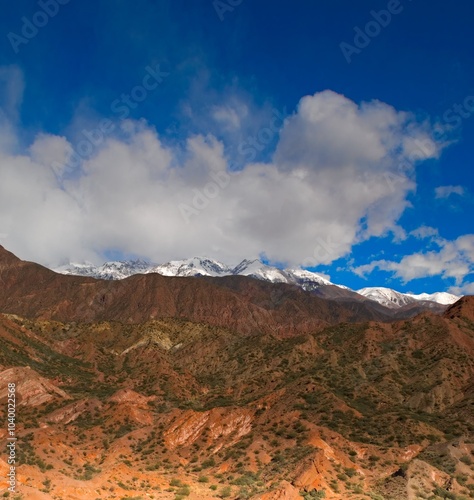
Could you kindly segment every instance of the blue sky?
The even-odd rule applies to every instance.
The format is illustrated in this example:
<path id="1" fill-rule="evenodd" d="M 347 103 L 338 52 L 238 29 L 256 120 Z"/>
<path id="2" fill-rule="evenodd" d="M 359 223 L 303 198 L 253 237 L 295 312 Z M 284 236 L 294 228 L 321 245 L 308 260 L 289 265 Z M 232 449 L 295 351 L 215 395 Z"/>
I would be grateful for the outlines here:
<path id="1" fill-rule="evenodd" d="M 109 257 L 141 257 L 158 262 L 201 254 L 231 263 L 258 256 L 270 262 L 313 268 L 350 287 L 387 286 L 403 291 L 474 293 L 473 168 L 474 104 L 474 42 L 472 32 L 474 4 L 404 0 L 348 2 L 221 0 L 139 0 L 135 1 L 47 0 L 21 2 L 4 7 L 0 21 L 0 176 L 0 243 L 24 258 L 53 266 L 69 260 L 103 260 Z"/>

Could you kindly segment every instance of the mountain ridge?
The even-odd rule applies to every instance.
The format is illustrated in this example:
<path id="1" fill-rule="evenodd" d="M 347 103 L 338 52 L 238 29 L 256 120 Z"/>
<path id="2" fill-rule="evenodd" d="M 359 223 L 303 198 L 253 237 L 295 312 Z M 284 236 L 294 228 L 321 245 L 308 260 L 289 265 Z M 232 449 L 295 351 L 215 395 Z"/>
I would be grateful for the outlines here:
<path id="1" fill-rule="evenodd" d="M 368 287 L 357 290 L 352 290 L 348 287 L 340 284 L 333 283 L 321 274 L 303 269 L 291 268 L 281 269 L 263 263 L 257 259 L 251 260 L 246 259 L 234 267 L 222 263 L 216 260 L 205 257 L 195 257 L 188 259 L 170 261 L 164 264 L 151 264 L 142 260 L 106 262 L 101 266 L 74 264 L 59 267 L 53 270 L 58 273 L 93 277 L 98 279 L 119 280 L 138 274 L 147 274 L 156 273 L 165 276 L 185 277 L 196 276 L 204 276 L 219 277 L 240 275 L 274 283 L 284 283 L 296 285 L 307 291 L 315 291 L 324 286 L 333 286 L 356 293 L 383 306 L 394 309 L 426 302 L 432 302 L 447 306 L 457 301 L 460 297 L 444 292 L 414 294 L 404 293 L 385 287 Z"/>
<path id="2" fill-rule="evenodd" d="M 305 292 L 301 287 L 284 283 L 272 283 L 243 276 L 230 276 L 218 278 L 208 276 L 190 277 L 163 276 L 157 273 L 137 274 L 121 280 L 101 280 L 86 276 L 66 276 L 34 263 L 22 261 L 6 251 L 0 251 L 0 309 L 4 312 L 30 318 L 64 321 L 94 321 L 115 320 L 133 323 L 168 317 L 177 317 L 194 321 L 203 321 L 216 326 L 227 326 L 243 334 L 259 331 L 272 332 L 278 335 L 290 335 L 299 331 L 317 330 L 337 320 L 352 321 L 363 321 L 372 320 L 387 321 L 392 318 L 389 309 L 374 307 L 369 303 L 355 301 L 348 304 Z"/>

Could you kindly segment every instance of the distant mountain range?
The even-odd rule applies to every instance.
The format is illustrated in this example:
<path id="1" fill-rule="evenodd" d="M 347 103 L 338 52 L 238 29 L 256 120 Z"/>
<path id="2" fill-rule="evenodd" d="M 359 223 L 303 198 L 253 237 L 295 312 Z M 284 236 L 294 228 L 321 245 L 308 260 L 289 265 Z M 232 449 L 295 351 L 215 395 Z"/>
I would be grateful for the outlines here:
<path id="1" fill-rule="evenodd" d="M 218 277 L 231 276 L 246 276 L 273 283 L 283 283 L 296 285 L 307 291 L 321 291 L 322 287 L 329 286 L 357 294 L 391 309 L 398 309 L 424 303 L 434 303 L 446 306 L 455 303 L 461 297 L 444 292 L 439 292 L 431 294 L 423 293 L 418 295 L 402 293 L 389 288 L 381 287 L 369 287 L 354 291 L 343 285 L 333 283 L 320 274 L 297 268 L 281 269 L 267 265 L 258 260 L 245 260 L 233 268 L 218 261 L 207 258 L 195 257 L 189 259 L 172 261 L 158 265 L 139 260 L 129 261 L 117 261 L 107 262 L 100 266 L 95 266 L 91 264 L 71 264 L 54 269 L 57 273 L 90 277 L 108 280 L 119 280 L 138 274 L 146 274 L 155 273 L 165 276 L 185 277 L 200 276 Z M 334 297 L 334 289 L 330 297 Z M 337 295 L 347 295 L 343 293 Z"/>

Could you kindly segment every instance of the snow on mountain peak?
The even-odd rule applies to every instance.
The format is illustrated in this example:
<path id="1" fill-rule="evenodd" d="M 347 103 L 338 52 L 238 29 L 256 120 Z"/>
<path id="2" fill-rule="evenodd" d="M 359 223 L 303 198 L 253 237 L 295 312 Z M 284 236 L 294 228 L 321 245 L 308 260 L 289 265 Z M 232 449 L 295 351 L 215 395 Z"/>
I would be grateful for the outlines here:
<path id="1" fill-rule="evenodd" d="M 193 257 L 193 258 L 177 261 L 171 261 L 165 264 L 156 266 L 149 272 L 155 272 L 167 276 L 194 276 L 198 275 L 209 276 L 221 276 L 231 271 L 225 264 L 212 259 L 206 258 Z"/>
<path id="2" fill-rule="evenodd" d="M 244 260 L 233 268 L 213 259 L 197 257 L 188 259 L 171 261 L 160 265 L 150 264 L 142 260 L 105 262 L 102 266 L 95 266 L 91 263 L 73 264 L 59 267 L 54 271 L 64 274 L 71 274 L 111 280 L 123 279 L 136 274 L 158 273 L 164 276 L 174 276 L 179 277 L 202 276 L 220 277 L 235 275 L 247 276 L 274 283 L 285 283 L 298 286 L 307 291 L 314 291 L 321 287 L 330 285 L 351 291 L 348 287 L 335 284 L 319 274 L 303 269 L 281 269 L 265 264 L 258 260 Z M 401 293 L 386 287 L 367 287 L 356 291 L 359 295 L 393 309 L 401 307 L 421 301 L 428 301 L 446 305 L 456 302 L 460 297 L 444 292 L 429 294 L 424 293 L 418 295 Z"/>
<path id="3" fill-rule="evenodd" d="M 96 266 L 90 263 L 77 264 L 77 263 L 67 265 L 54 269 L 57 273 L 78 275 L 110 280 L 123 279 L 136 274 L 146 273 L 149 272 L 150 264 L 142 260 L 124 261 L 109 261 L 100 266 Z"/>
<path id="4" fill-rule="evenodd" d="M 385 307 L 394 308 L 402 307 L 409 304 L 414 302 L 415 299 L 409 297 L 404 294 L 388 288 L 382 287 L 367 287 L 356 291 L 357 293 L 369 299 L 377 302 L 385 306 Z"/>
<path id="5" fill-rule="evenodd" d="M 427 301 L 436 302 L 440 304 L 447 305 L 452 304 L 461 298 L 445 292 L 440 292 L 432 294 L 426 294 L 426 293 L 417 295 L 401 293 L 389 288 L 381 287 L 367 287 L 356 291 L 357 293 L 371 300 L 373 300 L 389 308 L 396 308 L 415 303 L 419 301 Z"/>
<path id="6" fill-rule="evenodd" d="M 331 285 L 348 290 L 350 290 L 349 288 L 343 285 L 334 284 L 326 278 L 317 273 L 303 269 L 287 269 L 286 272 L 292 276 L 297 280 L 300 285 L 315 283 L 319 285 Z"/>
<path id="7" fill-rule="evenodd" d="M 232 274 L 255 277 L 267 281 L 274 282 L 289 283 L 288 278 L 283 271 L 275 267 L 269 266 L 257 260 L 244 260 L 232 270 Z"/>
<path id="8" fill-rule="evenodd" d="M 412 297 L 416 300 L 421 300 L 437 302 L 437 303 L 445 305 L 450 305 L 458 301 L 461 297 L 445 292 L 435 292 L 437 293 L 429 294 L 425 293 L 419 294 L 406 294 L 411 297 Z"/>

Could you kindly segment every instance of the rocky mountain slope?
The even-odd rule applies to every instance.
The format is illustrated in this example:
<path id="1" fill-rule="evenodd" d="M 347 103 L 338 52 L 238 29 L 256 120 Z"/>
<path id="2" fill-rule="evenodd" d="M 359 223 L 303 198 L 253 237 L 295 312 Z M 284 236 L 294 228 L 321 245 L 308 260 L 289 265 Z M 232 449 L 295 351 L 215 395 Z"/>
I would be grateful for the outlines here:
<path id="1" fill-rule="evenodd" d="M 316 332 L 278 339 L 269 334 L 238 335 L 231 330 L 174 319 L 147 322 L 140 325 L 109 322 L 87 324 L 32 320 L 10 315 L 0 315 L 0 397 L 5 401 L 7 382 L 16 381 L 18 390 L 17 429 L 19 456 L 18 474 L 24 498 L 185 498 L 301 498 L 355 499 L 474 498 L 473 433 L 474 315 L 472 298 L 467 298 L 443 317 L 426 314 L 412 320 L 393 323 L 338 324 Z"/>
<path id="2" fill-rule="evenodd" d="M 115 320 L 133 323 L 169 317 L 186 319 L 231 328 L 240 333 L 247 334 L 257 331 L 285 335 L 299 332 L 317 330 L 329 324 L 342 321 L 388 320 L 392 317 L 391 310 L 369 301 L 349 300 L 328 300 L 306 292 L 299 287 L 282 283 L 271 283 L 242 276 L 229 276 L 221 278 L 203 277 L 178 278 L 162 276 L 158 274 L 135 275 L 123 280 L 98 280 L 86 277 L 68 276 L 58 274 L 37 264 L 22 261 L 0 247 L 0 303 L 4 312 L 35 318 L 69 321 L 92 321 Z M 354 292 L 347 292 L 351 297 Z"/>
<path id="3" fill-rule="evenodd" d="M 62 276 L 34 264 L 24 262 L 2 249 L 0 253 L 0 391 L 2 421 L 5 421 L 7 383 L 17 383 L 18 488 L 24 499 L 202 499 L 219 498 L 364 500 L 474 499 L 474 297 L 464 297 L 441 314 L 425 312 L 411 319 L 378 322 L 364 302 L 338 302 L 322 299 L 295 286 L 258 281 L 241 276 L 188 278 L 137 275 L 121 281 L 98 281 L 88 277 Z M 6 486 L 6 455 L 0 458 L 2 493 Z M 0 431 L 0 445 L 6 447 L 6 427 Z"/>

